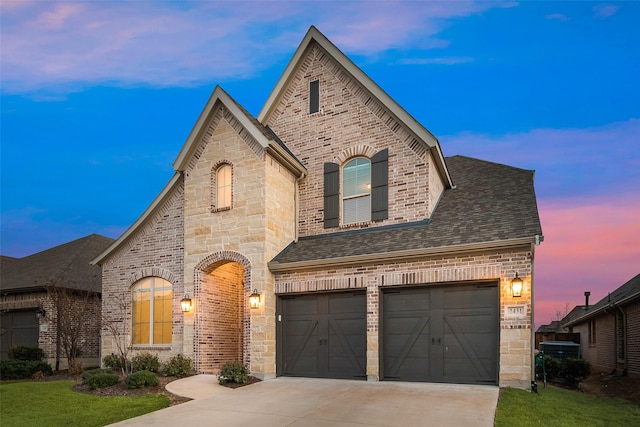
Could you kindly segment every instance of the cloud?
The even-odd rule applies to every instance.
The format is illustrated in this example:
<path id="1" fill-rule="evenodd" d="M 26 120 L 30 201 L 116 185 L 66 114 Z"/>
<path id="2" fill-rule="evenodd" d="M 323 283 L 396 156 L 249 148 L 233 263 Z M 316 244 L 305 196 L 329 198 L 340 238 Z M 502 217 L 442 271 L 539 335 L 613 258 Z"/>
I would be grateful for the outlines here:
<path id="1" fill-rule="evenodd" d="M 555 20 L 566 21 L 569 19 L 566 15 L 559 13 L 555 13 L 551 14 L 545 15 L 545 19 L 551 20 Z"/>
<path id="2" fill-rule="evenodd" d="M 464 132 L 439 138 L 446 155 L 461 153 L 466 155 L 500 163 L 536 170 L 536 181 L 538 192 L 549 198 L 564 197 L 568 194 L 585 198 L 609 193 L 611 188 L 640 188 L 640 152 L 636 149 L 640 134 L 640 119 L 635 119 L 611 123 L 603 126 L 584 128 L 554 129 L 546 128 L 533 129 L 527 132 L 498 135 L 477 134 Z"/>
<path id="3" fill-rule="evenodd" d="M 398 62 L 402 64 L 413 65 L 429 65 L 433 64 L 438 65 L 454 65 L 473 62 L 475 58 L 469 57 L 439 57 L 437 58 L 414 58 L 404 59 Z"/>
<path id="4" fill-rule="evenodd" d="M 255 76 L 268 67 L 289 57 L 310 25 L 314 24 L 342 49 L 351 54 L 373 55 L 391 49 L 429 49 L 446 47 L 449 42 L 436 37 L 453 19 L 478 14 L 494 7 L 512 7 L 512 3 L 466 2 L 447 3 L 413 2 L 379 2 L 373 7 L 363 7 L 361 2 L 332 2 L 328 4 L 313 2 L 85 2 L 33 2 L 2 1 L 2 84 L 4 93 L 51 92 L 53 88 L 63 94 L 86 86 L 102 84 L 114 85 L 187 86 Z"/>
<path id="5" fill-rule="evenodd" d="M 619 10 L 621 6 L 609 4 L 600 4 L 593 7 L 593 16 L 596 18 L 607 18 L 612 16 Z"/>
<path id="6" fill-rule="evenodd" d="M 547 323 L 555 319 L 556 308 L 563 308 L 567 302 L 573 307 L 584 302 L 584 291 L 591 291 L 590 303 L 595 303 L 640 272 L 638 262 L 640 258 L 640 220 L 640 199 L 633 188 L 625 193 L 614 196 L 586 200 L 570 197 L 563 200 L 539 200 L 539 208 L 545 239 L 536 252 L 536 293 L 535 304 L 536 324 Z"/>

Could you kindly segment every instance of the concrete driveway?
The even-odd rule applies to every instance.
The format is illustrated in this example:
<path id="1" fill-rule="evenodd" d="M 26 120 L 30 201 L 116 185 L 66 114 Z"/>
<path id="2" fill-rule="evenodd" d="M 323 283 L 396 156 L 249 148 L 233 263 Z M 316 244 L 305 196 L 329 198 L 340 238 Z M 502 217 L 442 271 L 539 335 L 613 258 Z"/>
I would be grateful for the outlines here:
<path id="1" fill-rule="evenodd" d="M 179 425 L 202 426 L 323 426 L 465 426 L 493 426 L 499 388 L 494 386 L 393 382 L 372 382 L 341 380 L 297 378 L 276 378 L 236 389 L 230 389 L 217 385 L 215 376 L 201 375 L 170 383 L 167 389 L 174 393 L 191 397 L 195 400 L 118 423 L 113 426 L 174 426 Z"/>

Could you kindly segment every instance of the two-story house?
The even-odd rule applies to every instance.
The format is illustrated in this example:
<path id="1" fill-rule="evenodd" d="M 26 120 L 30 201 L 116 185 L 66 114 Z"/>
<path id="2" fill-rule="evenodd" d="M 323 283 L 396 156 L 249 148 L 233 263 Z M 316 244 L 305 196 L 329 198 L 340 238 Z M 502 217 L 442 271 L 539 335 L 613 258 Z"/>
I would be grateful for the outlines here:
<path id="1" fill-rule="evenodd" d="M 216 373 L 226 361 L 243 361 L 257 377 L 290 376 L 493 384 L 529 387 L 532 376 L 534 250 L 542 238 L 533 184 L 533 172 L 462 156 L 444 157 L 438 140 L 381 89 L 318 30 L 310 28 L 256 119 L 217 86 L 174 162 L 175 175 L 138 220 L 112 246 L 93 261 L 103 268 L 103 312 L 123 318 L 132 351 L 151 351 L 163 359 L 180 353 L 192 358 L 197 372 Z M 103 332 L 102 355 L 114 352 L 114 338 Z M 130 310 L 121 310 L 121 301 L 130 301 Z"/>

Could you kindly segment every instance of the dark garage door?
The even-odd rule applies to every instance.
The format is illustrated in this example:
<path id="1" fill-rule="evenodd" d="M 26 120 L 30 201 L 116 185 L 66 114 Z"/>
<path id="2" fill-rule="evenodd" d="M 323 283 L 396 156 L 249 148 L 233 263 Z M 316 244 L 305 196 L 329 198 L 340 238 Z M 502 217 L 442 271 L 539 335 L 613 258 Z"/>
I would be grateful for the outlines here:
<path id="1" fill-rule="evenodd" d="M 27 346 L 38 347 L 38 338 L 39 332 L 38 319 L 34 310 L 22 311 L 7 312 L 0 315 L 0 359 L 7 359 L 9 349 L 18 346 Z"/>
<path id="2" fill-rule="evenodd" d="M 366 297 L 364 292 L 349 292 L 280 297 L 277 317 L 278 333 L 278 375 L 326 378 L 359 379 L 366 379 Z"/>
<path id="3" fill-rule="evenodd" d="M 497 284 L 453 285 L 438 287 L 419 287 L 383 291 L 383 331 L 383 379 L 388 380 L 493 384 L 497 383 L 497 370 L 499 319 L 499 296 Z"/>

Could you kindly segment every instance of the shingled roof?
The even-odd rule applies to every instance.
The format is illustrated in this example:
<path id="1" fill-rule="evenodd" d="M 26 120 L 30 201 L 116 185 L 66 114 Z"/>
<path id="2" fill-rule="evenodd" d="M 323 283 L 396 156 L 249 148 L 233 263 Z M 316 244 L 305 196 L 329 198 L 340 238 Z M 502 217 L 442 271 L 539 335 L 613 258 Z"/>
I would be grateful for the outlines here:
<path id="1" fill-rule="evenodd" d="M 101 292 L 101 268 L 90 264 L 89 262 L 113 243 L 114 239 L 95 234 L 87 236 L 23 258 L 1 257 L 0 292 L 7 293 L 25 292 L 43 289 L 47 286 L 56 286 L 70 289 Z"/>
<path id="2" fill-rule="evenodd" d="M 533 184 L 534 172 L 463 156 L 445 158 L 455 187 L 445 191 L 431 219 L 412 223 L 341 232 L 317 236 L 303 237 L 288 246 L 269 263 L 271 271 L 284 271 L 291 269 L 308 267 L 311 263 L 332 265 L 353 263 L 415 253 L 455 251 L 474 246 L 478 249 L 503 246 L 505 242 L 522 243 L 535 241 L 537 235 L 541 241 L 542 233 Z"/>
<path id="3" fill-rule="evenodd" d="M 583 315 L 564 322 L 564 326 L 573 326 L 584 322 L 604 312 L 609 309 L 614 309 L 615 306 L 621 306 L 633 301 L 640 299 L 640 273 L 634 277 L 589 308 Z"/>

